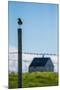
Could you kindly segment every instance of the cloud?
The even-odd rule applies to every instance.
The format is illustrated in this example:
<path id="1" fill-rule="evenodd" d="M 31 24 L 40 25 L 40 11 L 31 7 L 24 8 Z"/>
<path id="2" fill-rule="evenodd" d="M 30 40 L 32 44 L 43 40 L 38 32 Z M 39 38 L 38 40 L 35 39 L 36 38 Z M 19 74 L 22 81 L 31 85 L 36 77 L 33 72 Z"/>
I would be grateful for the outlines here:
<path id="1" fill-rule="evenodd" d="M 18 53 L 17 53 L 13 54 L 15 53 L 10 53 L 11 52 L 18 52 L 17 48 L 13 47 L 9 47 L 9 66 L 9 71 L 13 71 L 17 72 L 18 70 Z M 34 55 L 26 54 L 22 54 L 22 70 L 23 72 L 27 72 L 30 64 L 32 61 L 34 57 L 41 57 L 43 55 Z M 49 56 L 51 59 L 54 65 L 54 71 L 57 72 L 58 70 L 58 56 Z M 47 54 L 46 57 L 48 57 Z"/>

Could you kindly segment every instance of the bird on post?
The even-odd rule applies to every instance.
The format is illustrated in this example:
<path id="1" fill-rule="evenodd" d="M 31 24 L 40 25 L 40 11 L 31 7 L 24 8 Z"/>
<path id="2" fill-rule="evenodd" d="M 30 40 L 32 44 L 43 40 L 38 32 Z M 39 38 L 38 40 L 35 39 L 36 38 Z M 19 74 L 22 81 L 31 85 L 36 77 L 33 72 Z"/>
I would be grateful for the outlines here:
<path id="1" fill-rule="evenodd" d="M 23 23 L 21 19 L 19 17 L 18 19 L 18 23 L 17 21 L 18 25 L 22 25 Z"/>

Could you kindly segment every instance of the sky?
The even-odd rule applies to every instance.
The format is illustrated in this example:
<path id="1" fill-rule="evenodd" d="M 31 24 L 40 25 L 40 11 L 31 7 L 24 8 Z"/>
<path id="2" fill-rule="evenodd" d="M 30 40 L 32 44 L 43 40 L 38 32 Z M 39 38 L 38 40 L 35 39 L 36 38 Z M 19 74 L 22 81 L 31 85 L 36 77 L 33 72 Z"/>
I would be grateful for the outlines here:
<path id="1" fill-rule="evenodd" d="M 31 52 L 46 53 L 52 53 L 57 54 L 57 46 L 58 42 L 57 44 L 58 38 L 58 22 L 57 24 L 58 20 L 58 5 L 56 4 L 48 4 L 44 3 L 46 4 L 38 3 L 33 3 L 19 2 L 9 1 L 8 10 L 8 21 L 9 37 L 8 35 L 9 39 L 9 51 L 12 52 L 10 51 L 14 52 L 16 51 L 17 53 L 18 47 L 18 29 L 19 27 L 17 23 L 17 18 L 21 17 L 20 18 L 22 19 L 23 23 L 21 26 L 22 30 L 22 51 L 25 52 Z M 22 54 L 22 71 L 24 72 L 28 71 L 28 68 L 30 64 L 34 57 L 39 57 L 41 56 L 28 55 Z M 15 55 L 9 54 L 9 69 L 10 71 L 14 70 L 12 71 L 17 71 L 18 67 L 17 64 L 18 66 L 18 61 L 17 63 L 18 58 L 17 54 Z M 54 71 L 58 71 L 58 61 L 57 56 L 50 56 L 54 65 Z"/>
<path id="2" fill-rule="evenodd" d="M 9 19 L 8 17 L 9 22 L 8 20 L 9 26 L 8 25 L 9 29 L 9 48 L 12 47 L 18 48 L 18 30 L 17 30 L 19 26 L 18 26 L 17 22 L 17 18 L 21 17 L 20 18 L 22 19 L 23 23 L 21 26 L 22 30 L 22 51 L 31 52 L 36 52 L 41 53 L 39 52 L 46 53 L 44 52 L 51 53 L 56 53 L 57 55 L 57 43 L 58 37 L 57 39 L 58 35 L 57 37 L 58 29 L 57 31 L 58 27 L 57 21 L 58 19 L 58 5 L 56 4 L 48 4 L 44 3 L 46 4 L 38 3 L 33 3 L 19 2 L 9 1 L 8 10 L 8 15 Z"/>

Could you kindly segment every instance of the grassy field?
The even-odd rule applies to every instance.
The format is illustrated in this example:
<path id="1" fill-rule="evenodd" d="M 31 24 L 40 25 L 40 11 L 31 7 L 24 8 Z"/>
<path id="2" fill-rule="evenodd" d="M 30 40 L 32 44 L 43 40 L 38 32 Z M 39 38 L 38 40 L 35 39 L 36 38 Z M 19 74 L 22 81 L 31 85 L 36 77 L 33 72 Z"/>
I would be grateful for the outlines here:
<path id="1" fill-rule="evenodd" d="M 10 73 L 9 76 L 8 80 L 9 82 L 9 88 L 18 88 L 18 74 L 16 73 Z"/>
<path id="2" fill-rule="evenodd" d="M 24 73 L 22 77 L 22 83 L 23 81 L 22 86 L 23 88 L 30 87 L 36 87 L 49 86 L 54 86 L 58 85 L 58 74 L 53 72 L 34 72 L 30 73 Z M 10 73 L 12 74 L 9 74 L 9 88 L 17 88 L 18 86 L 18 76 L 15 72 L 15 74 Z"/>

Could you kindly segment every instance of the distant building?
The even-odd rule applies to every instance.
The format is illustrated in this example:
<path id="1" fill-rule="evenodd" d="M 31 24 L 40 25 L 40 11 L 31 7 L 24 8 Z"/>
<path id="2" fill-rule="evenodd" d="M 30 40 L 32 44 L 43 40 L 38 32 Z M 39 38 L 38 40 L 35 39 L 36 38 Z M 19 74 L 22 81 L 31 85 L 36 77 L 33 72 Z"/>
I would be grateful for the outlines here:
<path id="1" fill-rule="evenodd" d="M 53 72 L 54 70 L 54 66 L 52 62 L 50 57 L 41 57 L 39 58 L 34 58 L 32 62 L 29 67 L 29 72 L 35 72 L 39 71 L 40 72 Z"/>

